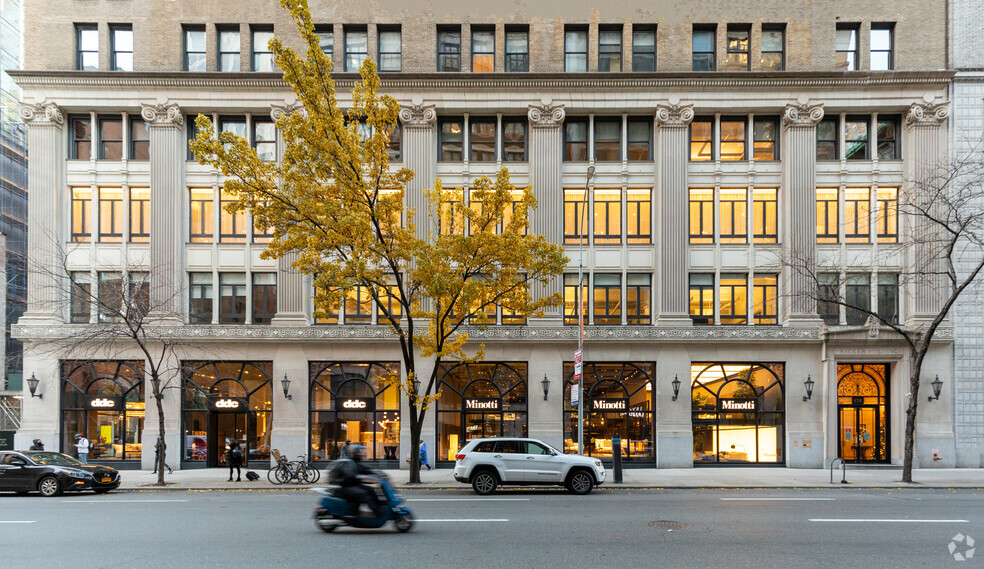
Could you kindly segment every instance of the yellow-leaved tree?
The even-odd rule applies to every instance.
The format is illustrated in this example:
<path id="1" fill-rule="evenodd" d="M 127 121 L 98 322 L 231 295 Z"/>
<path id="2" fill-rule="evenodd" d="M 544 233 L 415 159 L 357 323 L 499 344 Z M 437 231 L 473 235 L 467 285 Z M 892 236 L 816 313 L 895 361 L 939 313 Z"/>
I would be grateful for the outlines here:
<path id="1" fill-rule="evenodd" d="M 426 194 L 427 212 L 417 212 L 405 207 L 404 190 L 415 174 L 407 168 L 393 169 L 388 157 L 389 134 L 397 124 L 399 105 L 393 97 L 379 93 L 380 83 L 373 60 L 367 59 L 361 67 L 361 80 L 354 86 L 348 108 L 339 107 L 331 74 L 332 61 L 320 48 L 305 0 L 280 0 L 292 16 L 308 49 L 304 57 L 275 38 L 268 43 L 286 80 L 304 107 L 300 111 L 282 115 L 275 121 L 285 148 L 279 162 L 263 161 L 245 139 L 224 131 L 217 136 L 211 121 L 200 114 L 196 122 L 200 132 L 190 145 L 198 161 L 216 167 L 227 177 L 223 188 L 238 199 L 227 206 L 229 212 L 250 212 L 259 230 L 272 230 L 274 236 L 261 256 L 268 259 L 290 256 L 294 268 L 313 277 L 315 316 L 333 314 L 349 292 L 358 288 L 369 295 L 377 310 L 379 324 L 387 326 L 399 342 L 405 375 L 392 379 L 407 396 L 410 409 L 410 441 L 418 441 L 426 412 L 436 398 L 439 366 L 442 361 L 480 361 L 484 356 L 484 346 L 478 346 L 470 356 L 466 352 L 468 323 L 487 324 L 497 306 L 514 317 L 541 316 L 546 307 L 562 303 L 561 294 L 535 298 L 530 295 L 530 284 L 548 282 L 560 276 L 567 261 L 562 247 L 527 231 L 529 211 L 537 206 L 531 188 L 515 189 L 504 167 L 493 180 L 483 176 L 470 184 L 467 204 L 460 189 L 444 189 L 438 179 Z M 410 482 L 419 482 L 419 453 L 411 452 Z M 424 360 L 431 359 L 427 377 L 418 377 L 416 370 Z M 418 234 L 414 217 L 429 225 Z"/>

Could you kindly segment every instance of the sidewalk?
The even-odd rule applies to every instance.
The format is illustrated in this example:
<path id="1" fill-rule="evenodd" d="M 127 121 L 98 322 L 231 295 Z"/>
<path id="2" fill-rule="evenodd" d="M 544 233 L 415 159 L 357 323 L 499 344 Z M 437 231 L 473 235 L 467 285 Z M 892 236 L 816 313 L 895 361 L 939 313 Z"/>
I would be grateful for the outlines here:
<path id="1" fill-rule="evenodd" d="M 608 471 L 604 488 L 848 488 L 855 487 L 878 488 L 984 488 L 984 469 L 929 469 L 913 470 L 913 484 L 901 484 L 901 469 L 871 469 L 847 470 L 848 485 L 841 484 L 841 469 L 835 470 L 832 485 L 829 470 L 777 468 L 705 467 L 686 469 L 628 469 L 623 471 L 623 484 L 614 484 L 612 470 Z M 316 485 L 274 485 L 267 481 L 267 470 L 257 470 L 261 480 L 247 482 L 243 472 L 242 482 L 227 482 L 229 470 L 222 468 L 178 470 L 165 475 L 166 488 L 155 487 L 157 475 L 147 471 L 120 471 L 123 480 L 120 490 L 126 491 L 181 490 L 246 490 L 303 489 L 325 485 L 326 471 L 322 469 L 322 477 Z M 470 489 L 468 485 L 454 481 L 452 468 L 421 471 L 421 484 L 409 485 L 409 470 L 391 470 L 385 471 L 398 488 L 443 489 Z"/>

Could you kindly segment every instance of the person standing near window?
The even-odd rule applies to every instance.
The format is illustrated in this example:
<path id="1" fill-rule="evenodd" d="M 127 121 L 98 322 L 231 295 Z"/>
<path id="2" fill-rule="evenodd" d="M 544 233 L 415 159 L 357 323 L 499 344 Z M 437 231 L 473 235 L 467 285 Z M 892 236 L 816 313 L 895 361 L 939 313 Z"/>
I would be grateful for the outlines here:
<path id="1" fill-rule="evenodd" d="M 78 459 L 84 464 L 88 464 L 87 459 L 88 453 L 90 449 L 90 443 L 88 439 L 77 433 L 74 437 L 77 451 Z"/>
<path id="2" fill-rule="evenodd" d="M 427 470 L 431 470 L 431 466 L 429 465 L 428 460 L 426 445 L 424 441 L 420 439 L 419 444 L 419 454 L 420 466 L 426 466 Z"/>

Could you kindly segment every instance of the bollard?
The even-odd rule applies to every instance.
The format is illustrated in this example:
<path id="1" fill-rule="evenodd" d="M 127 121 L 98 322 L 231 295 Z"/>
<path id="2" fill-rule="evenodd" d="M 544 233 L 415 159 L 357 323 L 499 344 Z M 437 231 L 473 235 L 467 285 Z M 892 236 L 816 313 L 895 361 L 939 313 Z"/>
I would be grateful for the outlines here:
<path id="1" fill-rule="evenodd" d="M 618 437 L 613 437 L 612 440 L 613 462 L 613 483 L 622 483 L 622 467 L 621 444 L 621 439 Z"/>

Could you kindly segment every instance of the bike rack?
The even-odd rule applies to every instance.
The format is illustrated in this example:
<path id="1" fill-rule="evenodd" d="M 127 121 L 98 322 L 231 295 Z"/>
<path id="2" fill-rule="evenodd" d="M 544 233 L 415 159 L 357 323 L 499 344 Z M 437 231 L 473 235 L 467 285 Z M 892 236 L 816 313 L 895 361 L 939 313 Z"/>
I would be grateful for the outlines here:
<path id="1" fill-rule="evenodd" d="M 838 461 L 840 461 L 842 468 L 842 477 L 841 484 L 851 484 L 846 478 L 846 461 L 843 459 L 838 457 L 831 461 L 830 468 L 830 483 L 833 484 L 834 482 L 834 469 Z"/>

